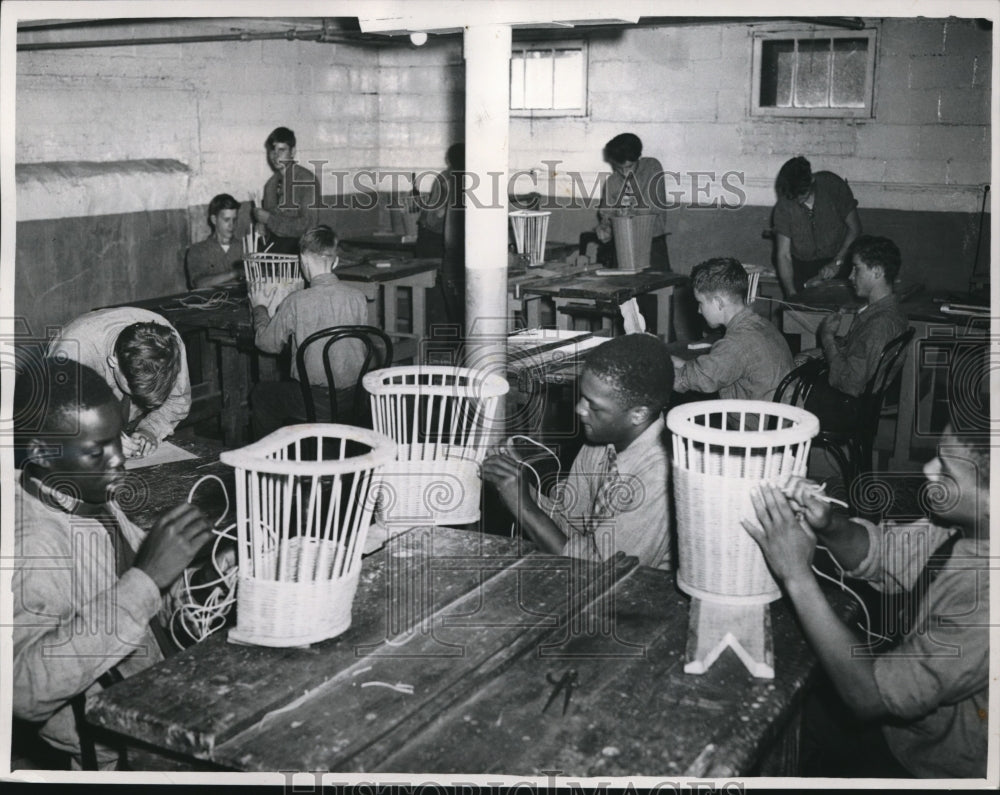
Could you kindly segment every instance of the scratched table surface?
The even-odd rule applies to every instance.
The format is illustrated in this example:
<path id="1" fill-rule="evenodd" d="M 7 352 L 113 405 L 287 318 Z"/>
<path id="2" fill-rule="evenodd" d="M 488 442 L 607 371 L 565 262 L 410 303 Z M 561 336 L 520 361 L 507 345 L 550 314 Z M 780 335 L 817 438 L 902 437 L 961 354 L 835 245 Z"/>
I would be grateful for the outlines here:
<path id="1" fill-rule="evenodd" d="M 634 273 L 602 276 L 595 271 L 565 275 L 524 284 L 521 289 L 522 293 L 542 295 L 564 298 L 575 298 L 597 300 L 619 305 L 631 298 L 667 287 L 682 284 L 688 282 L 688 277 L 678 273 L 649 270 L 644 270 Z"/>
<path id="2" fill-rule="evenodd" d="M 749 774 L 793 718 L 817 664 L 784 601 L 771 605 L 777 678 L 754 680 L 729 650 L 702 677 L 682 673 L 689 604 L 668 572 L 646 568 L 621 555 L 603 564 L 588 564 L 523 548 L 518 540 L 442 528 L 413 528 L 365 559 L 350 629 L 339 637 L 304 648 L 278 649 L 232 644 L 219 634 L 105 691 L 88 705 L 88 720 L 129 744 L 129 760 L 135 769 L 424 773 L 500 773 L 537 776 L 556 769 L 566 776 L 731 776 Z M 565 708 L 562 694 L 543 712 L 554 687 L 546 676 L 557 678 L 573 669 L 578 681 Z"/>

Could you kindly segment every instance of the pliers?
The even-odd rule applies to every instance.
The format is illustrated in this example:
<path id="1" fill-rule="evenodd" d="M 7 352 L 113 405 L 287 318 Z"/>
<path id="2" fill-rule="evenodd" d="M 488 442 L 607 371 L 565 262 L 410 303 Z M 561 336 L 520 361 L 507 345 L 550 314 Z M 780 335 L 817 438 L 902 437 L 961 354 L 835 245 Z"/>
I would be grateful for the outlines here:
<path id="1" fill-rule="evenodd" d="M 546 675 L 546 680 L 555 687 L 542 710 L 543 714 L 553 702 L 561 691 L 564 692 L 564 699 L 562 713 L 565 716 L 572 694 L 572 692 L 578 680 L 578 672 L 574 669 L 568 669 L 559 680 L 554 679 L 551 673 Z"/>

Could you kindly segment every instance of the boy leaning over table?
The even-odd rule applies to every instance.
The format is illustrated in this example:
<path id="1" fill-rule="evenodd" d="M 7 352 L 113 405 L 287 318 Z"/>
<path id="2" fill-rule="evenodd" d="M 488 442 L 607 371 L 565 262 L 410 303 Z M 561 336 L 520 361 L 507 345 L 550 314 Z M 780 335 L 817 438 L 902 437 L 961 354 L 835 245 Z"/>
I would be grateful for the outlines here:
<path id="1" fill-rule="evenodd" d="M 809 480 L 794 479 L 781 490 L 765 484 L 751 496 L 759 526 L 744 519 L 744 527 L 759 544 L 776 578 L 780 580 L 800 619 L 803 629 L 840 697 L 859 718 L 880 723 L 881 735 L 869 732 L 867 745 L 860 745 L 857 757 L 871 759 L 878 744 L 887 757 L 874 775 L 897 775 L 900 767 L 914 777 L 941 778 L 981 777 L 986 776 L 989 679 L 989 446 L 982 438 L 946 427 L 935 458 L 923 467 L 926 477 L 943 495 L 935 504 L 939 513 L 915 524 L 873 523 L 832 512 L 828 503 L 818 500 Z M 849 576 L 869 581 L 879 590 L 908 593 L 918 619 L 899 644 L 881 655 L 865 654 L 855 634 L 838 618 L 824 597 L 810 566 L 818 544 L 826 547 Z M 840 770 L 833 775 L 873 775 L 871 771 Z"/>
<path id="2" fill-rule="evenodd" d="M 71 701 L 81 693 L 95 693 L 111 682 L 109 671 L 125 678 L 153 664 L 174 651 L 165 624 L 172 612 L 170 595 L 182 572 L 212 535 L 210 524 L 196 507 L 184 502 L 164 512 L 146 533 L 131 523 L 115 500 L 115 492 L 126 484 L 118 402 L 100 373 L 71 359 L 45 359 L 36 372 L 22 371 L 15 380 L 14 401 L 15 438 L 21 470 L 15 472 L 15 553 L 11 597 L 14 602 L 12 704 L 16 732 L 33 728 L 46 743 L 70 755 L 72 767 L 81 767 L 81 744 Z M 96 763 L 103 769 L 113 769 L 118 763 L 118 751 L 96 743 Z"/>

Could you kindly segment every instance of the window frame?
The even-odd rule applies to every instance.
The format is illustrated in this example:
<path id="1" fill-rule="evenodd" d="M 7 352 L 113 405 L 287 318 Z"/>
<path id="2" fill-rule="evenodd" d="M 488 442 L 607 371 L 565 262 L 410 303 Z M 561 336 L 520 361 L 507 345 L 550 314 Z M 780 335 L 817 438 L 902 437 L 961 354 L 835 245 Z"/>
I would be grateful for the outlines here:
<path id="1" fill-rule="evenodd" d="M 589 52 L 588 41 L 584 39 L 560 40 L 554 41 L 519 41 L 512 43 L 510 64 L 514 63 L 514 54 L 519 51 L 550 51 L 560 49 L 579 49 L 582 54 L 582 104 L 581 108 L 553 109 L 517 108 L 510 107 L 510 99 L 514 92 L 509 92 L 508 109 L 511 117 L 529 118 L 584 117 L 589 116 Z M 512 78 L 512 66 L 509 66 L 507 79 L 509 91 Z"/>
<path id="2" fill-rule="evenodd" d="M 874 75 L 879 31 L 874 27 L 866 27 L 860 30 L 847 30 L 809 27 L 805 28 L 787 28 L 779 30 L 756 30 L 752 32 L 752 62 L 750 92 L 750 116 L 761 118 L 773 117 L 784 118 L 841 118 L 864 119 L 875 118 Z M 760 102 L 762 72 L 761 68 L 764 42 L 779 40 L 825 40 L 839 38 L 868 38 L 868 55 L 865 73 L 865 85 L 864 89 L 865 107 L 819 107 L 815 108 L 762 106 Z"/>

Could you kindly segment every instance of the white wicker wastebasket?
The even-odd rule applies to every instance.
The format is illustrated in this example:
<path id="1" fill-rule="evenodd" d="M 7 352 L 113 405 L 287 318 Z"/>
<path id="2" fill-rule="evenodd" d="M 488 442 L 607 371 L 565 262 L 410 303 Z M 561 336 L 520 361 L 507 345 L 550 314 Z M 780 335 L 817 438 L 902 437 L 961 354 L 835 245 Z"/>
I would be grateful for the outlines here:
<path id="1" fill-rule="evenodd" d="M 519 254 L 529 254 L 529 266 L 538 266 L 544 263 L 547 229 L 551 212 L 547 211 L 515 210 L 509 213 L 510 220 L 514 233 L 517 250 Z"/>
<path id="2" fill-rule="evenodd" d="M 802 409 L 777 403 L 742 400 L 715 400 L 681 405 L 668 412 L 667 425 L 672 434 L 674 491 L 677 516 L 679 564 L 678 587 L 697 598 L 734 604 L 764 604 L 780 598 L 780 592 L 757 545 L 740 523 L 741 519 L 757 520 L 750 500 L 750 490 L 764 481 L 776 482 L 786 475 L 805 475 L 811 439 L 820 431 L 817 417 Z M 748 424 L 754 426 L 754 416 L 762 430 L 746 430 Z"/>
<path id="3" fill-rule="evenodd" d="M 237 624 L 230 632 L 230 640 L 258 645 L 283 647 L 304 645 L 340 635 L 351 625 L 351 609 L 361 567 L 361 558 L 383 469 L 395 459 L 395 444 L 380 433 L 350 426 L 324 423 L 283 427 L 264 438 L 241 449 L 221 453 L 219 460 L 235 468 L 238 558 Z"/>
<path id="4" fill-rule="evenodd" d="M 478 521 L 480 513 L 481 480 L 479 466 L 496 432 L 494 425 L 499 400 L 509 389 L 507 381 L 498 375 L 465 368 L 445 366 L 410 366 L 388 368 L 368 373 L 363 380 L 364 387 L 370 393 L 374 428 L 397 442 L 398 460 L 386 467 L 380 497 L 380 519 L 387 523 L 432 524 L 439 525 L 464 524 Z"/>

